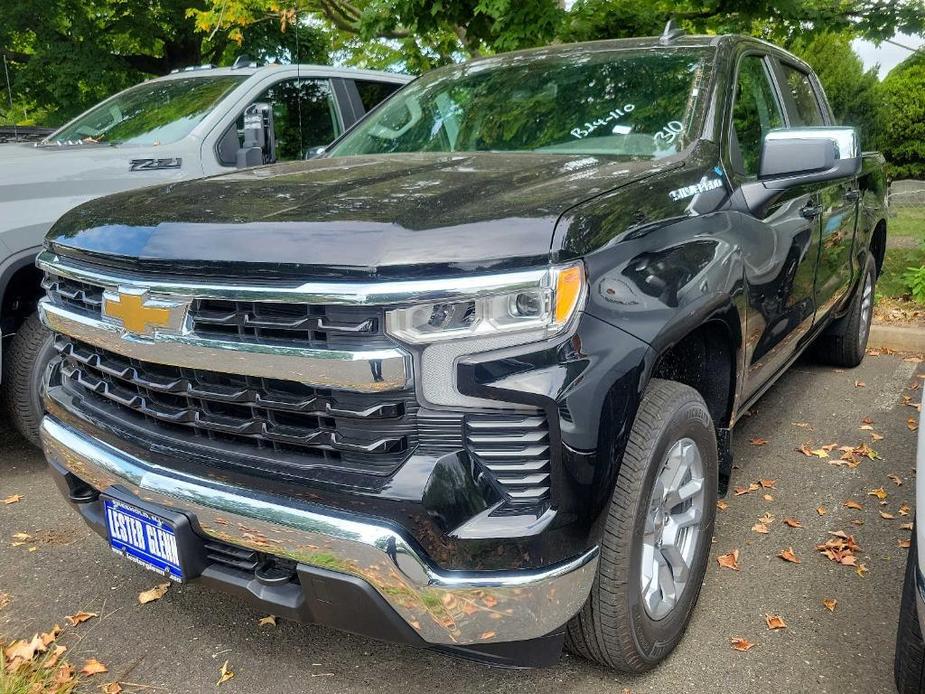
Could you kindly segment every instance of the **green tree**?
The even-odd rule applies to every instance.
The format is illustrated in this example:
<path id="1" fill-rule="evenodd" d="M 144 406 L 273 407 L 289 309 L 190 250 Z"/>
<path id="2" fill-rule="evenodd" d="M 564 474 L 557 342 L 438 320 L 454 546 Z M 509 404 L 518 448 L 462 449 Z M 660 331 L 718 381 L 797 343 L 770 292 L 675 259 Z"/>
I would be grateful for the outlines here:
<path id="1" fill-rule="evenodd" d="M 815 70 L 824 88 L 835 118 L 838 123 L 858 128 L 864 149 L 877 149 L 879 140 L 879 82 L 876 68 L 865 71 L 861 60 L 852 47 L 850 34 L 821 33 L 808 37 L 799 37 L 790 44 L 789 49 L 810 64 Z"/>
<path id="2" fill-rule="evenodd" d="M 888 162 L 888 173 L 891 179 L 925 179 L 925 54 L 916 53 L 892 70 L 881 84 L 880 93 L 882 104 L 880 146 Z"/>
<path id="3" fill-rule="evenodd" d="M 151 76 L 167 74 L 171 69 L 200 64 L 229 62 L 237 52 L 247 52 L 253 57 L 289 59 L 299 43 L 299 54 L 316 62 L 327 62 L 327 40 L 317 28 L 308 26 L 284 27 L 280 21 L 251 22 L 231 36 L 231 27 L 204 31 L 189 11 L 206 7 L 206 0 L 0 0 L 0 52 L 6 55 L 16 104 L 9 118 L 15 122 L 41 119 L 40 124 L 56 126 L 111 94 Z"/>

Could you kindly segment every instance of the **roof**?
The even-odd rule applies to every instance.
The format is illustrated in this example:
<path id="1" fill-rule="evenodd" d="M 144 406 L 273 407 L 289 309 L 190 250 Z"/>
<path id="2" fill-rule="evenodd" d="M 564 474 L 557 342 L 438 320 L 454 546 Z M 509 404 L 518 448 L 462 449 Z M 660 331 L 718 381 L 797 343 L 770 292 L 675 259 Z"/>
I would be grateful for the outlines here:
<path id="1" fill-rule="evenodd" d="M 381 81 L 404 83 L 414 78 L 408 75 L 383 71 L 363 70 L 312 64 L 270 64 L 256 67 L 215 67 L 205 66 L 183 69 L 164 76 L 153 78 L 147 81 L 155 81 L 202 77 L 231 75 L 248 77 L 265 73 L 270 73 L 290 75 L 300 74 L 330 77 L 338 77 L 350 79 L 360 79 L 364 78 Z"/>

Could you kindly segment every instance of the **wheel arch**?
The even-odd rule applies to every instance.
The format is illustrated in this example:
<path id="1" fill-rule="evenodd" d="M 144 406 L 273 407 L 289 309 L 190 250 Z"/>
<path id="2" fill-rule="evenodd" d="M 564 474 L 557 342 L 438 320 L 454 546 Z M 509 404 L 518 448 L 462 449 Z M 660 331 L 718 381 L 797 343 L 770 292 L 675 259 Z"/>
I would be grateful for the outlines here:
<path id="1" fill-rule="evenodd" d="M 14 254 L 0 266 L 0 331 L 4 336 L 15 331 L 25 318 L 35 310 L 35 304 L 42 295 L 41 282 L 42 274 L 35 265 L 35 259 L 42 247 L 37 245 Z"/>

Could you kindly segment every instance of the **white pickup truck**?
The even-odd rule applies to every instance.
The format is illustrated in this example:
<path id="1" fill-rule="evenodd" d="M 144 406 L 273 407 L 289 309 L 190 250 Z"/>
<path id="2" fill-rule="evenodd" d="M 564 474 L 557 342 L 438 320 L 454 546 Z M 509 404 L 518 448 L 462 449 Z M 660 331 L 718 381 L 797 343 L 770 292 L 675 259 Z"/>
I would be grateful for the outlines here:
<path id="1" fill-rule="evenodd" d="M 0 335 L 2 339 L 2 398 L 13 425 L 36 445 L 41 409 L 39 394 L 40 375 L 52 352 L 49 336 L 34 314 L 42 291 L 40 274 L 33 264 L 47 230 L 64 213 L 81 203 L 104 195 L 152 185 L 212 176 L 243 166 L 311 157 L 412 78 L 400 74 L 342 69 L 313 65 L 259 66 L 245 59 L 228 68 L 195 67 L 150 80 L 118 93 L 84 113 L 38 143 L 0 144 Z M 111 248 L 118 247 L 118 238 L 114 235 Z"/>

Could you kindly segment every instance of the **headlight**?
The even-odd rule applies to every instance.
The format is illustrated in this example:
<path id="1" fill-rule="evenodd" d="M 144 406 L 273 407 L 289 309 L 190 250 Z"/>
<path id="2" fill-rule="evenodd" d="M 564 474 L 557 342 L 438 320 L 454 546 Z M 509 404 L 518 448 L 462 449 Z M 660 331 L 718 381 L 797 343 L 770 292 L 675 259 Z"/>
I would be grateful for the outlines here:
<path id="1" fill-rule="evenodd" d="M 585 295 L 585 279 L 582 264 L 575 263 L 553 267 L 539 275 L 531 287 L 521 283 L 509 289 L 487 282 L 491 289 L 472 297 L 419 304 L 389 311 L 386 316 L 386 331 L 398 340 L 415 344 L 427 344 L 450 340 L 534 331 L 542 331 L 542 337 L 550 337 L 562 331 L 576 312 Z"/>

